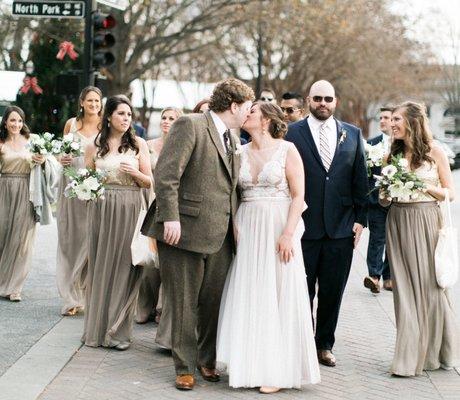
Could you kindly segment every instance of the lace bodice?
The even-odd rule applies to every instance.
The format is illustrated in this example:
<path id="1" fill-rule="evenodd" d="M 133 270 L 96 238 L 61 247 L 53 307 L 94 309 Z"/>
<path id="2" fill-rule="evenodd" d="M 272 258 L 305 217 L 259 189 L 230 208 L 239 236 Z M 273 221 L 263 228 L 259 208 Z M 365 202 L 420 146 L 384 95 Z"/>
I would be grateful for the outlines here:
<path id="1" fill-rule="evenodd" d="M 31 170 L 32 155 L 29 150 L 25 146 L 22 150 L 17 151 L 9 147 L 8 144 L 0 144 L 0 173 L 7 174 L 29 174 Z"/>
<path id="2" fill-rule="evenodd" d="M 242 201 L 246 201 L 259 198 L 290 198 L 290 193 L 285 171 L 286 160 L 288 151 L 292 144 L 281 139 L 275 147 L 259 150 L 254 150 L 251 143 L 242 146 L 241 165 L 238 184 L 241 191 L 241 195 Z"/>
<path id="3" fill-rule="evenodd" d="M 101 158 L 96 156 L 95 163 L 96 167 L 106 172 L 106 184 L 110 185 L 133 186 L 137 185 L 133 178 L 128 174 L 120 171 L 120 163 L 125 162 L 129 163 L 139 170 L 139 155 L 136 155 L 134 151 L 130 149 L 126 152 L 121 154 L 107 154 Z"/>

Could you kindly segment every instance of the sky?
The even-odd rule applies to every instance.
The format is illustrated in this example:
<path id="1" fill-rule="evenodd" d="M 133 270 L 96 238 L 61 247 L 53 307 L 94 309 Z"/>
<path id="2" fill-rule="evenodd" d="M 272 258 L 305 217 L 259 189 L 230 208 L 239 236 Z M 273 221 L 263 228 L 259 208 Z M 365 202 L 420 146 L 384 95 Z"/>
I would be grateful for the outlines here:
<path id="1" fill-rule="evenodd" d="M 457 63 L 460 62 L 460 0 L 396 0 L 392 9 L 397 12 L 407 17 L 407 23 L 411 30 L 413 37 L 419 40 L 429 43 L 435 53 L 439 58 L 441 62 L 453 63 L 455 54 L 457 58 Z M 456 51 L 452 47 L 452 37 L 456 41 L 457 45 Z"/>

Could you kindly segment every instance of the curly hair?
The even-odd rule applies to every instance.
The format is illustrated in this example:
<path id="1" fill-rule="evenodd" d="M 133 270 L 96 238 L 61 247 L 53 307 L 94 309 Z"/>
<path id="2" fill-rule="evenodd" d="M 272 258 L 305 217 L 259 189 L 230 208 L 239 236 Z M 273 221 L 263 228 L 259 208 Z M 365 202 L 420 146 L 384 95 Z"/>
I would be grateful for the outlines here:
<path id="1" fill-rule="evenodd" d="M 23 126 L 20 132 L 21 136 L 22 135 L 28 139 L 30 135 L 30 131 L 28 127 L 25 122 L 25 115 L 24 111 L 20 108 L 16 106 L 10 106 L 5 109 L 0 125 L 0 142 L 5 142 L 8 137 L 8 131 L 6 126 L 8 118 L 12 112 L 16 112 L 21 118 L 23 122 Z"/>
<path id="2" fill-rule="evenodd" d="M 101 114 L 102 110 L 102 101 L 103 95 L 100 89 L 94 86 L 88 86 L 84 88 L 83 88 L 79 96 L 78 103 L 78 107 L 76 116 L 76 120 L 79 121 L 83 119 L 84 117 L 84 110 L 81 104 L 85 99 L 87 95 L 91 92 L 95 92 L 100 98 L 101 104 L 101 109 L 98 114 L 99 115 Z"/>
<path id="3" fill-rule="evenodd" d="M 108 98 L 104 108 L 104 111 L 101 123 L 102 127 L 100 131 L 97 135 L 94 141 L 95 144 L 98 149 L 97 154 L 98 157 L 103 157 L 110 152 L 108 141 L 110 134 L 109 119 L 116 110 L 120 104 L 124 104 L 128 105 L 132 113 L 133 112 L 133 108 L 126 96 L 119 95 Z M 135 133 L 131 125 L 123 135 L 121 140 L 121 144 L 118 149 L 118 153 L 123 153 L 130 149 L 135 151 L 138 155 L 139 149 L 136 140 Z"/>
<path id="4" fill-rule="evenodd" d="M 234 103 L 241 104 L 247 101 L 254 101 L 255 98 L 253 90 L 243 82 L 235 78 L 229 78 L 220 82 L 216 85 L 210 98 L 209 107 L 212 111 L 219 113 L 230 109 L 233 102 Z"/>
<path id="5" fill-rule="evenodd" d="M 425 160 L 433 164 L 434 160 L 429 155 L 431 149 L 432 135 L 430 129 L 425 105 L 409 101 L 396 106 L 393 111 L 402 111 L 406 133 L 410 139 L 408 145 L 405 144 L 404 140 L 395 139 L 391 145 L 390 156 L 393 156 L 399 154 L 411 153 L 411 168 L 415 169 L 420 167 Z"/>
<path id="6" fill-rule="evenodd" d="M 262 114 L 264 118 L 268 118 L 270 121 L 269 125 L 268 130 L 271 136 L 276 139 L 282 138 L 286 135 L 288 127 L 286 122 L 284 120 L 284 114 L 279 106 L 273 104 L 269 102 L 263 101 L 257 101 L 253 103 L 258 105 Z"/>

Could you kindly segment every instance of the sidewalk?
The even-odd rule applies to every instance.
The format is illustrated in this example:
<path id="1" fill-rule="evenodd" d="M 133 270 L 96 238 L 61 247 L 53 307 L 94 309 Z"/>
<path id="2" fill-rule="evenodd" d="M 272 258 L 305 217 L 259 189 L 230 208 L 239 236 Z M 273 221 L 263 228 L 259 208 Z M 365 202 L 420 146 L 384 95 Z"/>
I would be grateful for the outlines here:
<path id="1" fill-rule="evenodd" d="M 388 372 L 392 358 L 395 333 L 392 298 L 391 292 L 382 291 L 377 297 L 362 287 L 362 280 L 367 270 L 363 253 L 366 247 L 366 236 L 354 256 L 354 263 L 344 298 L 337 333 L 335 352 L 338 362 L 335 368 L 321 367 L 322 383 L 302 390 L 284 390 L 270 398 L 323 399 L 460 399 L 460 371 L 435 371 L 416 378 L 392 378 Z M 173 385 L 175 376 L 171 357 L 154 344 L 156 325 L 135 325 L 133 345 L 127 352 L 121 352 L 99 348 L 81 347 L 39 397 L 40 400 L 106 400 L 175 399 L 183 398 L 198 399 L 242 399 L 261 398 L 257 390 L 240 390 L 230 389 L 225 375 L 220 383 L 212 384 L 204 381 L 199 377 L 194 391 L 185 393 L 176 390 Z M 25 380 L 17 385 L 25 384 Z M 35 378 L 30 376 L 27 381 Z"/>

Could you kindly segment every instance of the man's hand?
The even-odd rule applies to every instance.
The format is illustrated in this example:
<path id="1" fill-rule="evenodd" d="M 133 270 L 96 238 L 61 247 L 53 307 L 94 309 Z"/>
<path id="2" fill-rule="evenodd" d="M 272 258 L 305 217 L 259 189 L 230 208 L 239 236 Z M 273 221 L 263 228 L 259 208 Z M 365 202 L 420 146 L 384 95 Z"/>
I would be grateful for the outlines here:
<path id="1" fill-rule="evenodd" d="M 364 228 L 363 225 L 362 225 L 358 223 L 354 223 L 353 227 L 354 237 L 354 248 L 356 248 L 358 244 L 361 237 L 362 232 Z"/>
<path id="2" fill-rule="evenodd" d="M 181 226 L 179 221 L 168 221 L 164 222 L 164 239 L 167 244 L 171 245 L 175 245 L 179 242 L 181 235 Z"/>

